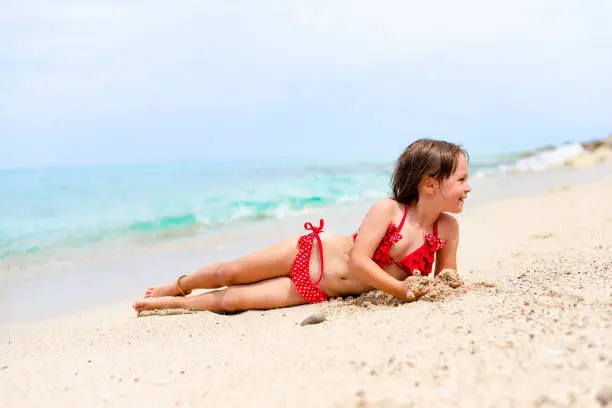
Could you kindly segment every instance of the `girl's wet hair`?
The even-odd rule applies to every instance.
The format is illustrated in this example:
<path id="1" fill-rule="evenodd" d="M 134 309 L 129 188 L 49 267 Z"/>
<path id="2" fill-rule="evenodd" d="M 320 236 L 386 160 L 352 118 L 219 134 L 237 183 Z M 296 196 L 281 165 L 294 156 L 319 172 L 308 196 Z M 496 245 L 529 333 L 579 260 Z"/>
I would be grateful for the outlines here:
<path id="1" fill-rule="evenodd" d="M 418 202 L 418 187 L 423 177 L 431 177 L 439 181 L 443 180 L 451 176 L 457 167 L 459 153 L 464 154 L 468 158 L 467 152 L 461 146 L 448 142 L 429 139 L 422 139 L 414 142 L 407 147 L 397 160 L 391 181 L 392 193 L 392 198 L 400 203 L 409 205 Z"/>

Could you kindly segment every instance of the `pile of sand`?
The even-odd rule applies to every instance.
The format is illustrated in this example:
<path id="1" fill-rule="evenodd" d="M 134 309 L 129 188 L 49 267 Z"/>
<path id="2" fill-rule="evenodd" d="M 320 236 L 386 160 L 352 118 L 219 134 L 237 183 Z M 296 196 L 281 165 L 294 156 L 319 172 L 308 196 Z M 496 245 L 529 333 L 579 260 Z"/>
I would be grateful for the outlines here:
<path id="1" fill-rule="evenodd" d="M 486 282 L 478 282 L 467 285 L 463 285 L 456 271 L 451 269 L 445 269 L 433 278 L 421 277 L 412 284 L 412 291 L 416 292 L 426 288 L 430 288 L 429 292 L 414 301 L 441 302 L 463 295 L 469 291 L 476 290 L 485 290 L 495 286 Z M 362 312 L 364 310 L 378 310 L 391 307 L 396 307 L 410 302 L 401 300 L 384 292 L 378 290 L 374 290 L 356 297 L 338 298 L 332 299 L 321 306 L 319 313 L 329 318 L 348 313 Z M 415 271 L 416 276 L 420 275 L 419 271 Z"/>
<path id="2" fill-rule="evenodd" d="M 417 293 L 420 291 L 429 289 L 428 293 L 420 297 L 419 300 L 434 302 L 445 300 L 457 294 L 457 289 L 463 285 L 458 275 L 456 270 L 450 269 L 444 269 L 432 280 L 422 278 L 411 287 L 412 293 Z M 415 275 L 420 275 L 419 271 L 415 271 Z M 464 293 L 464 289 L 459 292 Z"/>

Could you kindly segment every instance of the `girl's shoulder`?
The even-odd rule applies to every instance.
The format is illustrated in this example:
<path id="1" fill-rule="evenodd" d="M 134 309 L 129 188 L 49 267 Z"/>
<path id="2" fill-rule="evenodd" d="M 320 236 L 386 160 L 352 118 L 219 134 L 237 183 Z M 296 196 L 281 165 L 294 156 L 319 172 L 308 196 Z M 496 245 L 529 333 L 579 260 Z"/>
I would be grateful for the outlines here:
<path id="1" fill-rule="evenodd" d="M 403 208 L 398 202 L 391 198 L 384 198 L 378 200 L 372 204 L 368 211 L 368 215 L 375 214 L 382 215 L 386 215 L 392 218 L 395 213 L 400 209 L 400 205 Z"/>
<path id="2" fill-rule="evenodd" d="M 459 224 L 457 219 L 451 215 L 447 213 L 441 213 L 437 221 L 438 223 L 438 235 L 443 241 L 453 240 L 457 238 L 459 234 Z"/>
<path id="3" fill-rule="evenodd" d="M 399 211 L 403 212 L 405 206 L 394 199 L 389 197 L 377 200 L 372 206 L 371 208 L 375 207 L 382 210 L 389 211 Z"/>

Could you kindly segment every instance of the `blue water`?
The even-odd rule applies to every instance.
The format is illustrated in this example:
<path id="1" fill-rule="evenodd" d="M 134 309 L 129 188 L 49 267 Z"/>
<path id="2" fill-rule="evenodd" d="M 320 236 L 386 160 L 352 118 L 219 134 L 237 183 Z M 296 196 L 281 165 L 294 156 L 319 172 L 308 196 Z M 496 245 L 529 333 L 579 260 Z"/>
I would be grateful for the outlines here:
<path id="1" fill-rule="evenodd" d="M 15 257 L 26 257 L 31 254 L 49 253 L 68 248 L 85 248 L 89 245 L 111 243 L 117 240 L 137 238 L 168 239 L 181 235 L 192 236 L 213 232 L 230 225 L 283 217 L 313 208 L 374 199 L 388 195 L 393 162 L 314 165 L 306 163 L 259 163 L 236 159 L 225 163 L 173 164 L 60 168 L 33 170 L 0 170 L 0 261 Z M 471 171 L 496 165 L 498 161 L 488 158 L 480 163 L 471 158 Z"/>

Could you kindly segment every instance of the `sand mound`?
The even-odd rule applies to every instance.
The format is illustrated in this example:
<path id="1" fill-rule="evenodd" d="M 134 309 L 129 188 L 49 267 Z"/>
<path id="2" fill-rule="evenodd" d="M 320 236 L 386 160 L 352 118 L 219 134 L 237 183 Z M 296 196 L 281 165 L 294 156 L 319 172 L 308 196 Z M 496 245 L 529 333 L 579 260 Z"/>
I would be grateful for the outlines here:
<path id="1" fill-rule="evenodd" d="M 460 282 L 461 280 L 456 270 L 454 269 L 444 269 L 434 278 L 442 282 L 450 283 L 451 282 Z"/>
<path id="2" fill-rule="evenodd" d="M 412 286 L 413 291 L 421 289 L 425 287 L 430 287 L 430 291 L 426 294 L 417 299 L 417 301 L 436 302 L 442 302 L 474 290 L 484 292 L 495 286 L 491 283 L 483 282 L 472 283 L 468 285 L 463 285 L 456 271 L 451 269 L 446 269 L 442 271 L 433 279 L 424 277 L 415 281 Z M 357 297 L 348 297 L 344 299 L 339 298 L 333 299 L 323 304 L 319 312 L 328 317 L 332 317 L 347 313 L 361 312 L 365 309 L 370 310 L 378 310 L 391 307 L 396 307 L 409 302 L 403 301 L 379 290 L 374 290 Z M 460 282 L 461 286 L 455 287 Z"/>
<path id="3" fill-rule="evenodd" d="M 424 301 L 435 302 L 443 301 L 455 296 L 466 293 L 466 289 L 459 277 L 456 270 L 450 269 L 444 269 L 431 281 L 431 290 L 419 299 Z"/>

